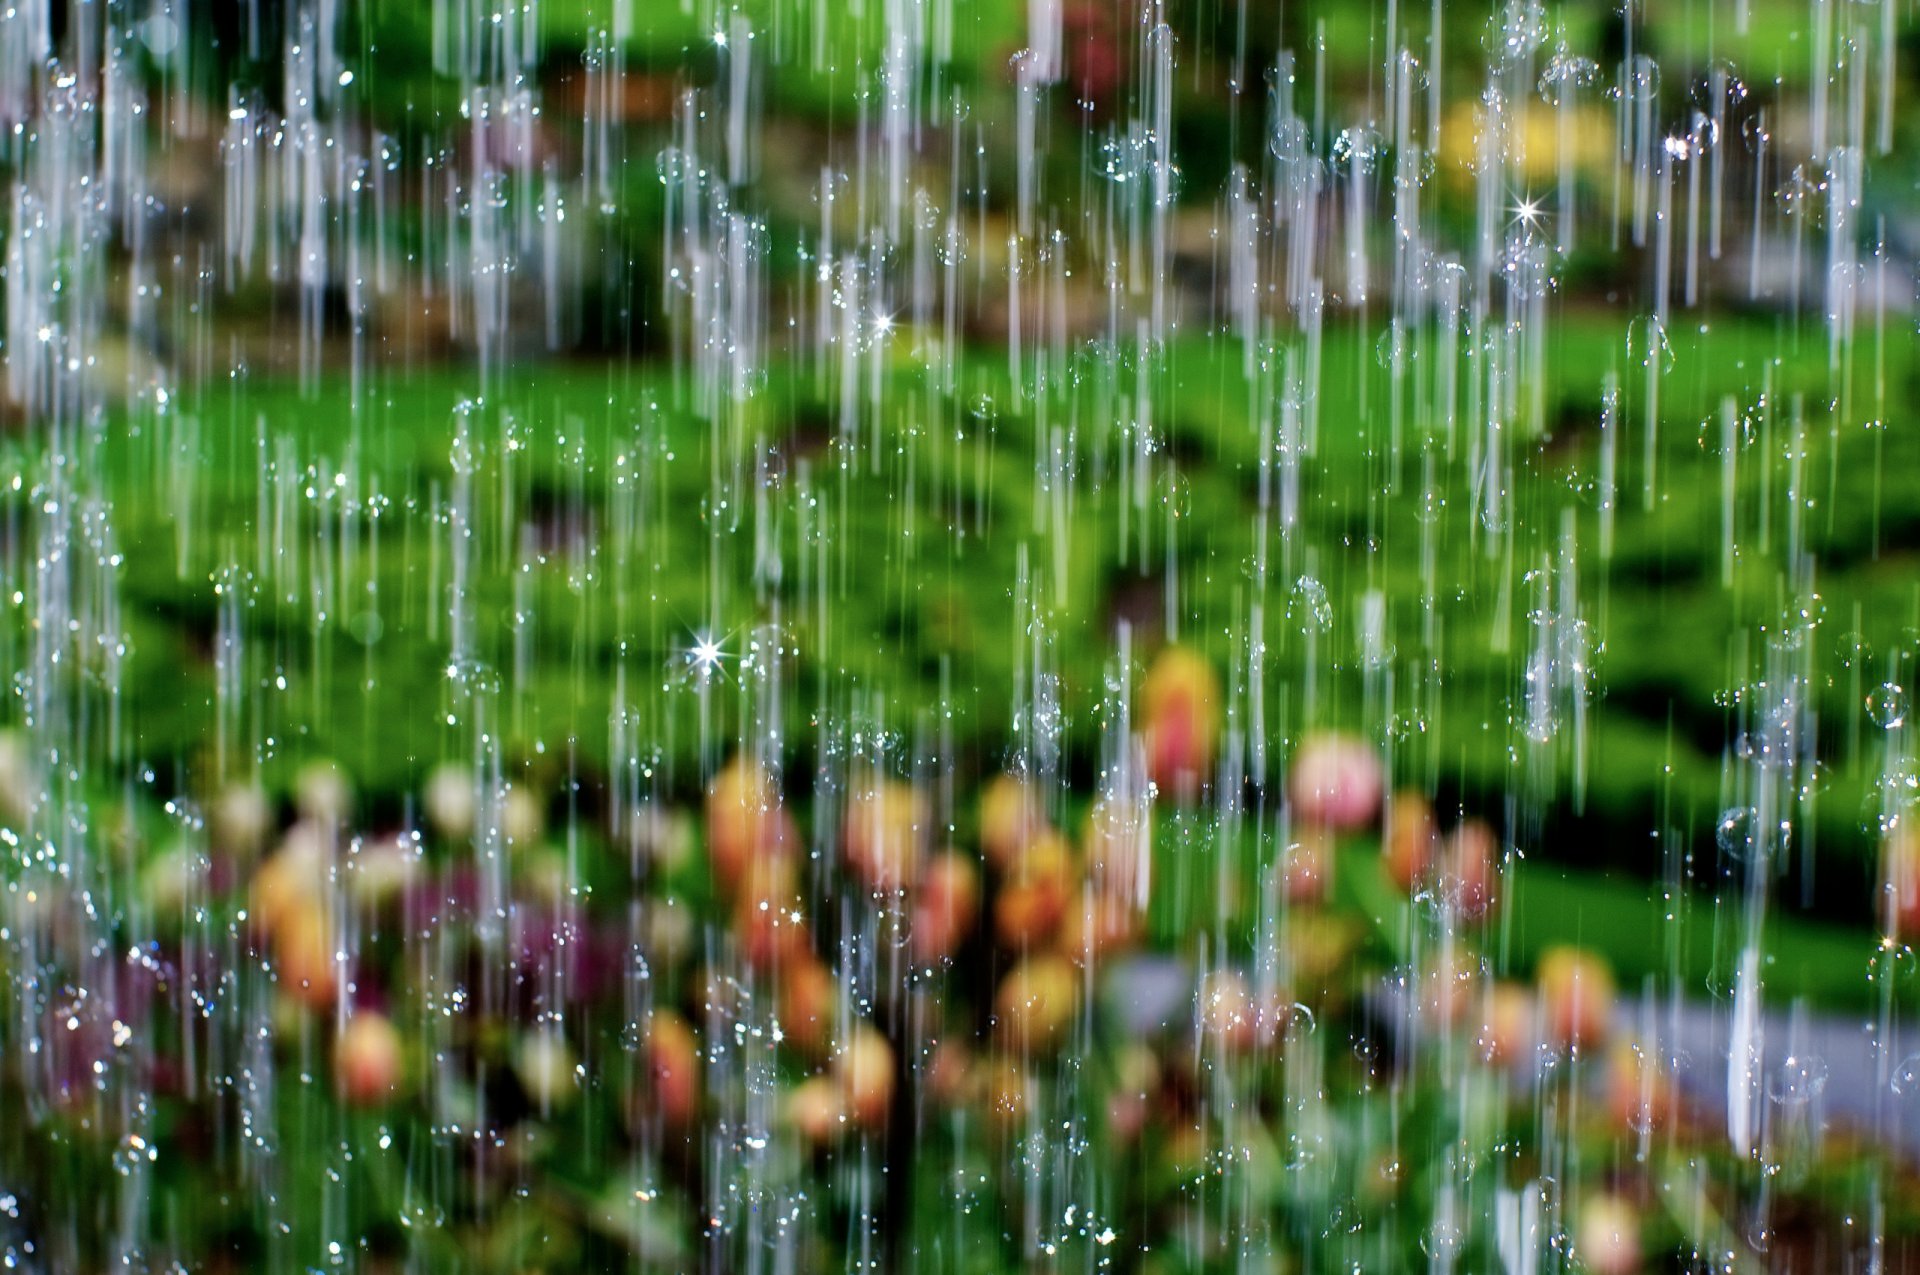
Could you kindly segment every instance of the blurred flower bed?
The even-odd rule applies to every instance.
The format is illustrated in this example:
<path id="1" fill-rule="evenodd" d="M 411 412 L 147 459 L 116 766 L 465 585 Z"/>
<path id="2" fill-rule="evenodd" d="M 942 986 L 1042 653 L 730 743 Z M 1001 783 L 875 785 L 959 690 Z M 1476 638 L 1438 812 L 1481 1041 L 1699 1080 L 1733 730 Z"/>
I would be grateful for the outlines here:
<path id="1" fill-rule="evenodd" d="M 836 789 L 807 792 L 772 759 L 740 754 L 718 770 L 699 804 L 643 803 L 611 826 L 529 768 L 490 778 L 453 762 L 430 772 L 403 828 L 363 827 L 342 771 L 312 762 L 282 803 L 250 786 L 163 813 L 175 839 L 163 853 L 129 864 L 128 917 L 159 937 L 16 986 L 6 1011 L 35 1044 L 7 1084 L 36 1122 L 7 1134 L 13 1254 L 85 1267 L 105 1261 L 110 1232 L 59 1234 L 69 1185 L 153 1166 L 154 1261 L 189 1252 L 216 1269 L 278 1268 L 304 1247 L 346 1240 L 371 1269 L 425 1260 L 480 1269 L 846 1267 L 913 1252 L 958 1271 L 1069 1261 L 1142 1270 L 1403 1268 L 1432 1261 L 1515 1270 L 1543 1247 L 1582 1271 L 1619 1272 L 1734 1259 L 1755 1201 L 1789 1222 L 1761 1239 L 1810 1260 L 1850 1250 L 1844 1192 L 1874 1162 L 1906 1184 L 1912 1165 L 1825 1123 L 1819 1072 L 1769 1074 L 1752 1152 L 1728 1148 L 1725 1111 L 1695 1111 L 1656 996 L 1617 986 L 1607 961 L 1573 944 L 1548 949 L 1529 983 L 1498 976 L 1505 862 L 1487 822 L 1387 788 L 1376 748 L 1339 733 L 1307 736 L 1286 764 L 1287 812 L 1267 854 L 1216 846 L 1197 923 L 1168 911 L 1167 856 L 1219 756 L 1221 688 L 1205 658 L 1168 646 L 1147 667 L 1125 762 L 1086 806 L 1013 773 L 966 792 L 857 761 Z M 11 924 L 53 935 L 96 902 L 83 894 L 15 894 Z M 1920 921 L 1920 840 L 1898 856 L 1902 929 Z M 16 740 L 2 750 L 10 819 L 36 781 Z M 1918 1220 L 1903 1204 L 1888 1213 L 1896 1241 Z"/>

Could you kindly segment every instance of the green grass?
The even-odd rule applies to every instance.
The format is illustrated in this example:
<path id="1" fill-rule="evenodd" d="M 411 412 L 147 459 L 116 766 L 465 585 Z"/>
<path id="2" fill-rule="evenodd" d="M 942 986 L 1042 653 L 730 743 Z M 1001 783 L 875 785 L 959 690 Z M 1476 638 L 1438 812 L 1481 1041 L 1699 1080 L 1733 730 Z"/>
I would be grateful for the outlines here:
<path id="1" fill-rule="evenodd" d="M 777 617 L 786 732 L 810 766 L 810 723 L 864 713 L 908 737 L 938 721 L 952 736 L 962 789 L 1003 762 L 1014 742 L 1009 691 L 1035 654 L 1059 678 L 1066 777 L 1084 785 L 1095 767 L 1118 618 L 1130 618 L 1140 659 L 1161 639 L 1161 590 L 1175 588 L 1181 640 L 1245 668 L 1260 454 L 1234 342 L 1187 338 L 1172 349 L 1157 384 L 1163 439 L 1144 503 L 1124 483 L 1114 438 L 1061 401 L 1048 409 L 1075 476 L 1058 511 L 1036 474 L 1035 408 L 1016 408 L 1001 360 L 967 359 L 955 402 L 931 394 L 904 337 L 884 398 L 896 408 L 852 442 L 835 437 L 829 387 L 805 368 L 776 363 L 761 394 L 711 425 L 677 404 L 663 366 L 525 368 L 473 410 L 472 650 L 504 688 L 494 712 L 512 760 L 555 778 L 570 765 L 594 792 L 618 760 L 645 766 L 654 790 L 689 797 L 702 770 L 701 693 L 683 658 L 697 631 L 711 627 L 731 661 L 708 693 L 706 757 L 728 753 L 765 691 L 739 659 Z M 1416 518 L 1423 460 L 1414 412 L 1393 450 L 1389 385 L 1371 328 L 1330 328 L 1320 386 L 1319 450 L 1306 466 L 1300 527 L 1272 541 L 1263 639 L 1275 768 L 1307 726 L 1380 727 L 1352 629 L 1364 590 L 1384 593 L 1394 654 L 1396 777 L 1497 817 L 1511 793 L 1532 813 L 1516 835 L 1529 892 L 1559 900 L 1536 864 L 1611 869 L 1650 882 L 1677 861 L 1709 887 L 1717 872 L 1712 830 L 1737 772 L 1720 751 L 1741 723 L 1733 690 L 1763 675 L 1761 640 L 1785 609 L 1785 444 L 1796 396 L 1807 396 L 1803 548 L 1819 556 L 1821 621 L 1809 634 L 1824 775 L 1797 813 L 1797 853 L 1818 856 L 1808 895 L 1797 859 L 1779 885 L 1782 902 L 1858 923 L 1868 917 L 1874 844 L 1861 830 L 1861 806 L 1881 759 L 1857 692 L 1908 661 L 1920 471 L 1911 436 L 1862 428 L 1909 391 L 1911 343 L 1877 345 L 1869 335 L 1835 382 L 1824 343 L 1736 316 L 1675 330 L 1664 386 L 1656 501 L 1642 508 L 1640 388 L 1619 315 L 1569 311 L 1552 328 L 1545 434 L 1512 440 L 1512 561 L 1475 512 L 1464 424 L 1451 453 L 1434 433 L 1435 513 Z M 124 568 L 118 575 L 129 648 L 121 673 L 125 757 L 208 779 L 224 712 L 228 775 L 260 769 L 278 787 L 310 756 L 332 755 L 350 769 L 374 818 L 397 819 L 430 764 L 469 749 L 471 722 L 450 675 L 450 421 L 472 382 L 452 372 L 377 373 L 359 410 L 332 384 L 314 401 L 279 383 L 214 388 L 178 416 L 123 417 L 97 444 Z M 1570 730 L 1538 746 L 1517 729 L 1532 602 L 1526 575 L 1558 550 L 1567 524 L 1578 542 L 1578 609 L 1599 644 L 1583 780 L 1573 770 Z M 1755 423 L 1739 457 L 1739 560 L 1722 583 L 1718 402 L 1730 393 Z M 1595 479 L 1602 376 L 1624 380 L 1613 557 L 1599 560 Z M 1334 614 L 1312 651 L 1288 605 L 1296 575 L 1322 582 Z M 240 636 L 241 702 L 222 705 L 213 660 L 224 605 Z M 651 751 L 637 759 L 609 755 L 613 717 L 625 713 Z M 1564 901 L 1528 905 L 1540 933 L 1579 929 Z M 23 591 L 5 653 L 24 660 L 32 605 Z M 755 577 L 755 535 L 780 559 L 781 578 Z M 1649 947 L 1621 944 L 1623 971 L 1654 972 Z M 41 476 L 18 451 L 15 513 Z M 1874 654 L 1855 667 L 1840 658 L 1856 626 Z M 1623 916 L 1598 884 L 1565 896 Z M 1777 990 L 1826 988 L 1811 974 L 1783 976 Z M 774 480 L 756 497 L 754 458 L 767 458 Z M 1016 608 L 1023 553 L 1034 607 Z M 1792 968 L 1832 964 L 1812 948 Z"/>

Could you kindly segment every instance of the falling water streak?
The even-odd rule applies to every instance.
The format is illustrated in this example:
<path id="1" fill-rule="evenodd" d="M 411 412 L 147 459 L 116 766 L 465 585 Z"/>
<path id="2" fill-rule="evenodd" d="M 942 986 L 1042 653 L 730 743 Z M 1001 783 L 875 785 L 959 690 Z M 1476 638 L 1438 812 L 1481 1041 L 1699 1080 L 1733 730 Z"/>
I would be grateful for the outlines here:
<path id="1" fill-rule="evenodd" d="M 1134 68 L 1109 130 L 1125 180 L 1097 177 L 1098 216 L 1077 217 L 1049 158 L 1066 154 L 1083 36 L 1053 2 L 1029 7 L 1006 119 L 947 120 L 966 77 L 943 81 L 951 5 L 848 6 L 848 43 L 871 27 L 879 60 L 864 64 L 857 127 L 822 144 L 816 226 L 790 230 L 764 173 L 773 156 L 779 81 L 829 61 L 826 5 L 779 7 L 766 26 L 704 7 L 716 78 L 680 77 L 668 91 L 673 156 L 660 155 L 661 226 L 642 228 L 661 260 L 657 316 L 665 408 L 631 452 L 631 486 L 598 471 L 590 425 L 515 385 L 523 329 L 549 348 L 574 336 L 583 280 L 615 281 L 575 226 L 614 217 L 630 140 L 632 5 L 615 6 L 611 31 L 594 36 L 583 77 L 579 166 L 536 148 L 535 108 L 562 113 L 523 83 L 543 28 L 532 5 L 496 16 L 464 4 L 436 3 L 431 60 L 456 79 L 467 118 L 442 138 L 408 133 L 405 165 L 387 166 L 384 145 L 340 79 L 337 21 L 324 12 L 270 53 L 295 93 L 280 119 L 262 94 L 228 91 L 219 144 L 217 277 L 198 293 L 180 289 L 160 243 L 128 236 L 127 325 L 144 339 L 167 330 L 169 296 L 242 296 L 247 286 L 285 285 L 297 303 L 286 329 L 296 379 L 331 403 L 342 371 L 345 427 L 312 441 L 259 410 L 234 343 L 252 528 L 229 538 L 211 521 L 220 476 L 193 461 L 223 427 L 187 364 L 200 357 L 136 350 L 130 357 L 142 403 L 131 417 L 165 522 L 168 572 L 184 592 L 218 577 L 213 608 L 213 774 L 249 776 L 344 700 L 372 720 L 373 696 L 354 694 L 353 665 L 389 677 L 377 631 L 447 644 L 444 744 L 465 757 L 476 815 L 469 857 L 489 944 L 508 944 L 527 913 L 524 851 L 501 827 L 527 789 L 513 741 L 533 738 L 561 780 L 564 897 L 579 899 L 583 777 L 545 698 L 589 702 L 595 634 L 610 611 L 619 637 L 610 681 L 617 708 L 586 733 L 605 733 L 610 826 L 631 878 L 656 885 L 638 842 L 621 843 L 671 799 L 674 748 L 697 716 L 699 765 L 708 777 L 730 746 L 776 771 L 818 742 L 807 905 L 825 931 L 822 949 L 844 941 L 845 969 L 919 1074 L 919 1010 L 900 1010 L 907 975 L 885 904 L 836 896 L 849 869 L 832 807 L 853 771 L 911 772 L 913 787 L 941 791 L 935 824 L 945 836 L 977 745 L 928 742 L 956 728 L 919 703 L 890 724 L 876 673 L 833 664 L 848 640 L 868 642 L 901 667 L 913 663 L 915 626 L 964 625 L 1010 606 L 1013 752 L 1063 817 L 1077 760 L 1088 568 L 1117 558 L 1153 599 L 1092 625 L 1120 653 L 1100 727 L 1099 797 L 1139 805 L 1147 828 L 1145 717 L 1129 688 L 1135 655 L 1166 639 L 1228 653 L 1220 751 L 1199 809 L 1176 812 L 1185 841 L 1158 860 L 1137 854 L 1128 900 L 1151 913 L 1190 876 L 1205 931 L 1201 970 L 1236 973 L 1237 895 L 1258 888 L 1257 998 L 1292 983 L 1284 942 L 1307 909 L 1282 901 L 1280 874 L 1240 870 L 1219 846 L 1246 840 L 1291 847 L 1304 825 L 1268 789 L 1301 725 L 1358 724 L 1379 748 L 1389 775 L 1431 794 L 1456 761 L 1423 735 L 1485 714 L 1450 682 L 1463 644 L 1487 635 L 1492 667 L 1519 690 L 1526 767 L 1505 779 L 1514 824 L 1538 825 L 1564 796 L 1577 814 L 1592 770 L 1608 764 L 1590 660 L 1602 649 L 1609 581 L 1590 566 L 1616 555 L 1617 453 L 1632 407 L 1644 408 L 1643 494 L 1647 511 L 1705 471 L 1678 461 L 1660 434 L 1662 379 L 1682 359 L 1674 410 L 1691 411 L 1694 373 L 1732 348 L 1669 309 L 1707 306 L 1722 285 L 1723 168 L 1750 161 L 1726 146 L 1731 94 L 1717 65 L 1706 103 L 1671 119 L 1644 49 L 1650 15 L 1629 11 L 1614 172 L 1649 268 L 1622 284 L 1644 373 L 1623 401 L 1618 373 L 1601 369 L 1598 436 L 1555 420 L 1549 379 L 1577 322 L 1550 301 L 1567 258 L 1604 240 L 1593 191 L 1576 175 L 1574 86 L 1528 101 L 1535 49 L 1491 61 L 1459 256 L 1445 169 L 1441 4 L 1433 5 L 1424 69 L 1414 15 L 1390 5 L 1375 65 L 1385 82 L 1363 103 L 1339 87 L 1343 50 L 1317 37 L 1310 117 L 1293 114 L 1292 53 L 1276 66 L 1264 157 L 1237 159 L 1212 213 L 1180 189 L 1179 129 L 1192 83 L 1204 80 L 1185 38 L 1151 11 L 1118 55 Z M 61 369 L 67 356 L 93 351 L 107 287 L 50 271 L 49 236 L 80 260 L 153 188 L 151 143 L 125 120 L 133 107 L 177 112 L 187 63 L 149 81 L 123 60 L 108 79 L 121 104 L 103 153 L 77 168 L 112 169 L 106 212 L 58 205 L 53 123 L 34 145 L 8 228 L 9 392 L 72 454 L 38 488 L 26 547 L 7 542 L 25 602 L 52 632 L 22 638 L 22 708 L 36 755 L 130 763 L 143 725 L 123 717 L 118 640 L 128 622 L 116 608 L 116 563 L 127 540 L 85 475 L 105 428 Z M 1761 275 L 1762 231 L 1827 231 L 1822 293 L 1836 408 L 1795 406 L 1788 460 L 1774 456 L 1771 363 L 1752 413 L 1720 391 L 1721 581 L 1730 608 L 1748 607 L 1777 562 L 1777 590 L 1796 600 L 1812 589 L 1815 548 L 1833 535 L 1839 421 L 1852 403 L 1841 370 L 1853 368 L 1865 286 L 1884 347 L 1885 285 L 1858 259 L 1867 170 L 1867 27 L 1829 4 L 1808 10 L 1832 45 L 1816 56 L 1816 92 L 1835 84 L 1801 201 L 1765 218 L 1769 141 L 1756 141 L 1749 295 L 1778 287 Z M 718 1269 L 739 1244 L 751 1261 L 798 1261 L 792 1232 L 776 1221 L 799 1179 L 752 1145 L 791 1138 L 773 1101 L 772 980 L 728 949 L 721 924 L 699 937 L 741 998 L 714 1001 L 706 1024 L 719 1064 L 706 1090 L 722 1127 L 699 1133 L 700 1202 L 721 1218 L 703 1260 Z M 1075 1142 L 1087 1117 L 1077 1065 L 1022 1053 L 1035 1092 L 1008 1144 L 1024 1159 L 1015 1184 L 1024 1245 L 1052 1242 L 1066 1207 L 1087 1202 L 1121 1176 Z M 1565 1236 L 1577 1094 L 1557 1088 L 1539 1114 L 1553 1178 L 1490 1196 L 1452 1159 L 1436 1175 L 1428 1260 L 1456 1263 L 1457 1229 L 1498 1213 L 1499 1246 L 1525 1265 Z M 416 373 L 382 348 L 380 305 L 431 297 L 483 396 L 456 416 L 452 450 L 415 467 L 381 435 Z M 1198 1244 L 1245 1231 L 1261 1213 L 1254 1172 L 1230 1161 L 1263 1137 L 1255 1069 L 1196 1031 L 1193 1087 L 1225 1168 L 1194 1188 L 1180 1227 Z M 1763 658 L 1771 691 L 1742 720 L 1796 722 L 1791 764 L 1727 765 L 1724 778 L 1765 815 L 1763 828 L 1798 819 L 1787 853 L 1811 874 L 1811 643 Z M 854 1260 L 884 1264 L 898 1144 L 866 1133 L 842 1135 L 832 1173 L 853 1192 Z M 1329 1092 L 1351 1079 L 1326 1039 L 1289 1040 L 1281 1134 L 1334 1164 Z M 557 966 L 529 975 L 525 989 L 495 971 L 479 993 L 487 1014 L 540 998 L 535 1040 L 564 1042 L 577 1025 L 574 983 Z M 1215 472 L 1245 443 L 1247 488 L 1258 489 L 1246 578 L 1224 584 Z M 408 1153 L 407 1201 L 526 1184 L 528 1172 L 485 1156 L 466 1182 L 443 1152 Z M 325 1033 L 249 1043 L 260 1128 L 273 1117 L 273 1084 L 304 1090 Z M 1396 1076 L 1393 1094 L 1354 1094 L 1356 1139 L 1399 1156 L 1421 1150 L 1399 1123 L 1429 1091 Z M 1763 901 L 1741 920 L 1734 1022 L 1762 1058 Z M 1008 601 L 977 600 L 978 613 L 948 617 L 936 563 L 1013 560 Z M 1545 478 L 1548 440 L 1577 451 L 1581 474 L 1597 448 L 1597 530 Z M 376 922 L 344 902 L 366 850 L 356 835 L 328 889 L 343 954 L 365 948 Z M 827 742 L 852 713 L 890 733 L 909 729 L 908 754 L 845 753 Z M 1306 1234 L 1315 1256 L 1383 1262 L 1405 1234 Z M 1728 1135 L 1771 1162 L 1800 1156 L 1768 1127 L 1750 1087 Z M 799 716 L 788 712 L 797 675 L 748 661 L 783 643 L 788 622 L 803 632 L 810 683 Z M 130 1174 L 118 1199 L 117 1236 L 144 1239 L 153 1174 Z M 1554 170 L 1554 231 L 1530 235 L 1528 174 Z M 608 415 L 650 394 L 636 363 L 609 362 Z M 453 978 L 454 941 L 404 945 L 422 981 Z M 1094 1040 L 1092 1007 L 1106 960 L 1081 969 L 1073 1044 Z M 950 682 L 997 699 L 988 675 L 941 650 L 944 711 Z M 0 111 L 31 119 L 30 67 L 0 75 Z M 324 1228 L 345 1235 L 359 1187 L 329 1183 Z M 1210 394 L 1245 405 L 1247 438 L 1210 424 Z M 322 1096 L 300 1096 L 294 1136 L 334 1125 Z M 1405 593 L 1418 538 L 1419 659 L 1408 643 Z M 688 555 L 698 590 L 678 594 L 658 568 L 674 553 Z M 1192 282 L 1196 241 L 1211 241 L 1224 283 Z M 1443 961 L 1462 949 L 1457 919 L 1420 941 Z M 786 360 L 809 364 L 814 396 L 783 397 Z M 1619 515 L 1618 546 L 1638 566 L 1644 521 Z M 49 795 L 37 820 L 84 815 L 75 793 Z M 1890 145 L 1891 75 L 1883 76 L 1874 146 Z M 430 188 L 418 230 L 400 230 L 416 178 Z M 868 589 L 902 616 L 873 626 L 859 608 Z M 1021 491 L 994 495 L 987 476 L 1011 458 Z M 1231 356 L 1213 363 L 1182 336 L 1232 340 Z M 1456 541 L 1472 540 L 1472 572 L 1450 591 Z M 1310 1210 L 1331 1205 L 1325 1184 L 1289 1186 Z M 656 1124 L 633 1149 L 656 1164 L 667 1139 Z M 649 1023 L 653 1002 L 625 987 L 626 1018 Z M 451 1068 L 432 1068 L 436 1102 L 459 1097 Z M 1460 1032 L 1417 1036 L 1460 1062 Z M 1878 54 L 1892 63 L 1893 6 L 1884 6 Z M 304 1258 L 304 1240 L 270 1240 L 273 1259 Z M 1380 373 L 1349 371 L 1350 350 L 1373 351 Z M 442 1026 L 422 1038 L 435 1057 L 456 1038 Z M 195 1054 L 188 1083 L 203 1083 L 217 1064 Z M 476 1099 L 484 1127 L 499 1124 L 491 1092 Z M 264 991 L 234 1021 L 265 1021 Z M 545 1124 L 575 1119 L 539 1094 Z M 364 511 L 389 498 L 397 527 Z M 982 1136 L 957 1109 L 956 1139 Z M 1558 140 L 1550 161 L 1530 118 Z M 398 578 L 407 593 L 381 596 L 376 582 Z"/>

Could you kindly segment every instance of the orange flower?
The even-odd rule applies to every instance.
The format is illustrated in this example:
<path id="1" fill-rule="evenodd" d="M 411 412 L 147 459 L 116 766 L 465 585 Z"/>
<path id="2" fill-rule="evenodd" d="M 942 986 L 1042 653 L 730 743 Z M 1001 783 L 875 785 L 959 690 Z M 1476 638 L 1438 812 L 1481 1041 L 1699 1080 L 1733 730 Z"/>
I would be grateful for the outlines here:
<path id="1" fill-rule="evenodd" d="M 708 853 L 714 880 L 723 893 L 732 895 L 756 860 L 786 857 L 799 851 L 799 837 L 790 815 L 780 803 L 777 789 L 758 762 L 739 756 L 715 775 L 709 786 L 706 803 Z"/>
<path id="2" fill-rule="evenodd" d="M 1210 777 L 1219 727 L 1219 682 L 1211 664 L 1195 651 L 1172 645 L 1161 652 L 1149 670 L 1140 691 L 1140 706 L 1148 775 L 1160 790 L 1180 802 L 1191 801 Z"/>
<path id="3" fill-rule="evenodd" d="M 395 1094 L 401 1084 L 403 1065 L 402 1044 L 398 1031 L 387 1017 L 379 1013 L 362 1010 L 351 1017 L 334 1042 L 334 1064 L 336 1089 L 344 1101 L 357 1106 L 371 1106 L 385 1102 Z"/>
<path id="4" fill-rule="evenodd" d="M 1595 1047 L 1605 1038 L 1610 1025 L 1615 995 L 1613 978 L 1607 964 L 1596 954 L 1570 946 L 1559 946 L 1544 953 L 1535 972 L 1541 1019 L 1547 1041 L 1559 1048 Z"/>

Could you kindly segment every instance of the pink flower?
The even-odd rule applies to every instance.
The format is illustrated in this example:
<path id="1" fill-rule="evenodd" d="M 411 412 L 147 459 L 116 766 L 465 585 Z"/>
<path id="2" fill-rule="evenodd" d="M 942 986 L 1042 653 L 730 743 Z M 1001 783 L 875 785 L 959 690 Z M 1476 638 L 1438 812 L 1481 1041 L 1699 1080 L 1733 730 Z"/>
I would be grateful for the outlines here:
<path id="1" fill-rule="evenodd" d="M 1305 738 L 1295 756 L 1288 787 L 1296 816 L 1306 822 L 1338 830 L 1356 829 L 1371 824 L 1379 811 L 1383 789 L 1383 775 L 1378 756 L 1370 746 L 1356 738 L 1335 733 L 1318 733 Z"/>

